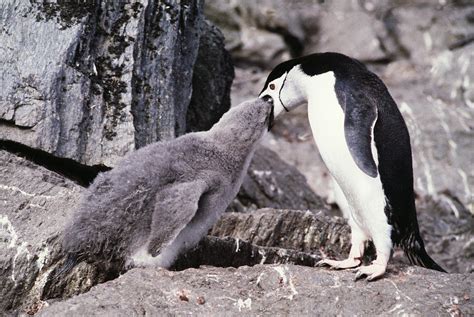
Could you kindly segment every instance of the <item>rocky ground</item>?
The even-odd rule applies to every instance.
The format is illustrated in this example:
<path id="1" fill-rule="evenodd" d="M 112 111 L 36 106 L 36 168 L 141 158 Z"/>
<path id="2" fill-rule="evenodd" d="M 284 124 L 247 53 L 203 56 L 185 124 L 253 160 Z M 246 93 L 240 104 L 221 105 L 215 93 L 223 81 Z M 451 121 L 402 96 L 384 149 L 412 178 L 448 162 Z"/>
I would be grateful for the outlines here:
<path id="1" fill-rule="evenodd" d="M 470 1 L 369 1 L 263 0 L 255 1 L 209 0 L 205 6 L 200 0 L 166 4 L 158 1 L 139 1 L 135 4 L 105 2 L 77 7 L 24 0 L 9 0 L 0 4 L 0 73 L 0 315 L 111 315 L 115 316 L 177 314 L 222 315 L 437 315 L 464 316 L 474 315 L 472 275 L 474 271 L 473 205 L 474 117 L 474 7 Z M 327 256 L 342 258 L 348 254 L 350 230 L 340 216 L 332 196 L 331 181 L 312 140 L 304 106 L 280 119 L 255 155 L 240 192 L 225 215 L 196 248 L 180 256 L 172 270 L 134 269 L 121 275 L 82 262 L 63 281 L 52 278 L 56 269 L 63 263 L 59 240 L 64 225 L 86 187 L 100 171 L 110 169 L 123 154 L 154 141 L 173 138 L 186 132 L 208 129 L 230 105 L 257 96 L 270 69 L 281 61 L 304 53 L 336 50 L 361 59 L 385 81 L 408 123 L 414 152 L 415 183 L 420 227 L 430 255 L 451 273 L 444 274 L 407 265 L 404 257 L 397 249 L 386 277 L 376 282 L 353 281 L 354 273 L 313 267 L 318 260 Z M 236 67 L 234 72 L 227 47 Z"/>
<path id="2" fill-rule="evenodd" d="M 226 268 L 207 267 L 176 272 L 157 269 L 135 269 L 113 281 L 97 286 L 87 293 L 43 309 L 39 316 L 55 316 L 67 314 L 69 316 L 103 316 L 160 315 L 165 311 L 171 315 L 185 315 L 189 314 L 206 315 L 292 316 L 337 315 L 350 316 L 355 314 L 368 316 L 383 315 L 414 315 L 433 316 L 437 315 L 468 316 L 474 313 L 474 307 L 470 304 L 472 293 L 472 281 L 465 281 L 465 275 L 457 274 L 441 276 L 431 271 L 412 267 L 392 271 L 391 276 L 376 283 L 353 282 L 353 273 L 330 271 L 292 265 L 257 265 L 252 267 Z"/>

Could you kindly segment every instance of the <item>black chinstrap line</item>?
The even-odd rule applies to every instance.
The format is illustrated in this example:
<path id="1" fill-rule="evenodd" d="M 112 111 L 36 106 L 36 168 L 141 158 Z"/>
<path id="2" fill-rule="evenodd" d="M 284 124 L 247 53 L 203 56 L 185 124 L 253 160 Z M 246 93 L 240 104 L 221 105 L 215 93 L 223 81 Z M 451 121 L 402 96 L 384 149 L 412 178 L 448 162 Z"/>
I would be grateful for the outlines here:
<path id="1" fill-rule="evenodd" d="M 278 94 L 281 105 L 282 105 L 286 112 L 288 112 L 290 111 L 286 108 L 281 99 L 281 92 L 283 87 L 285 83 L 287 78 L 287 73 L 289 72 L 287 72 L 283 82 L 280 88 L 279 94 Z"/>

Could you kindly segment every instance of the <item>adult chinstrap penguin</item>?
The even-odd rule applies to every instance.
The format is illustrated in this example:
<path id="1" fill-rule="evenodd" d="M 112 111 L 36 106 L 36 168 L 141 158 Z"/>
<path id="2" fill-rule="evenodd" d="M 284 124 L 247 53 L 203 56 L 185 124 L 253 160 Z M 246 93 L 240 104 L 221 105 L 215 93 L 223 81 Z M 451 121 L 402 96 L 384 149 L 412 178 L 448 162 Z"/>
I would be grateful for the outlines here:
<path id="1" fill-rule="evenodd" d="M 419 230 L 416 213 L 413 185 L 412 157 L 408 130 L 395 102 L 383 82 L 360 62 L 342 54 L 328 52 L 309 55 L 280 63 L 269 75 L 260 96 L 273 98 L 276 116 L 285 111 L 289 111 L 302 104 L 307 103 L 309 119 L 314 138 L 322 158 L 334 179 L 336 195 L 340 197 L 338 203 L 351 228 L 351 249 L 348 259 L 341 261 L 323 259 L 320 264 L 338 268 L 352 268 L 360 266 L 366 240 L 373 240 L 377 253 L 376 259 L 371 265 L 358 267 L 356 278 L 366 275 L 368 280 L 372 280 L 383 275 L 392 252 L 393 246 L 400 246 L 412 264 L 444 272 L 442 268 L 432 260 L 426 252 Z"/>
<path id="2" fill-rule="evenodd" d="M 187 134 L 174 140 L 154 143 L 129 154 L 113 169 L 99 175 L 87 191 L 63 233 L 62 245 L 66 260 L 62 268 L 57 270 L 57 274 L 62 275 L 68 272 L 79 262 L 106 264 L 110 267 L 127 268 L 139 266 L 158 266 L 167 268 L 172 265 L 178 254 L 195 245 L 218 219 L 238 192 L 256 147 L 271 124 L 273 108 L 270 100 L 255 99 L 232 108 L 208 131 Z"/>

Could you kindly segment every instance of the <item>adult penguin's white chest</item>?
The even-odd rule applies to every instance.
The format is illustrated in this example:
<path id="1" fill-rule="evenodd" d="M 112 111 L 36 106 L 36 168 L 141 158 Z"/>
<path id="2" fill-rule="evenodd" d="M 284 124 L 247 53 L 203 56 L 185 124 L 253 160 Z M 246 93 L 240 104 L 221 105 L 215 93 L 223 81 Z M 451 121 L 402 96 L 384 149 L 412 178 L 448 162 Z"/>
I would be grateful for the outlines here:
<path id="1" fill-rule="evenodd" d="M 330 172 L 342 190 L 351 208 L 351 212 L 354 219 L 361 227 L 367 227 L 366 218 L 372 216 L 366 214 L 371 208 L 366 208 L 374 204 L 381 206 L 382 212 L 385 204 L 385 197 L 379 175 L 374 178 L 364 173 L 356 164 L 349 150 L 344 133 L 344 112 L 337 98 L 335 90 L 335 75 L 331 72 L 311 77 L 307 82 L 308 102 L 308 114 L 313 136 L 322 158 Z M 378 164 L 376 148 L 372 141 L 372 152 L 376 163 Z"/>

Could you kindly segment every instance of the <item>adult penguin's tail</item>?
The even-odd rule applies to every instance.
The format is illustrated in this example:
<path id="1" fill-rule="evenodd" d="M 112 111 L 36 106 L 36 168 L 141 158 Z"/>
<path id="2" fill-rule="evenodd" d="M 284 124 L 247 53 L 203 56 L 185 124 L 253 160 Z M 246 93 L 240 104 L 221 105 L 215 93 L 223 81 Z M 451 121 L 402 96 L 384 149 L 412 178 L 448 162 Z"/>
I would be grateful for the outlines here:
<path id="1" fill-rule="evenodd" d="M 427 253 L 424 246 L 424 243 L 419 233 L 420 232 L 415 232 L 409 236 L 409 238 L 402 241 L 401 246 L 409 260 L 411 264 L 446 273 L 446 271 L 433 260 Z"/>

